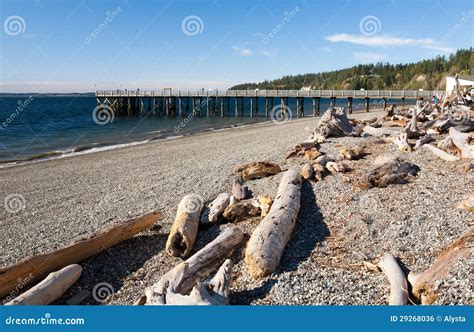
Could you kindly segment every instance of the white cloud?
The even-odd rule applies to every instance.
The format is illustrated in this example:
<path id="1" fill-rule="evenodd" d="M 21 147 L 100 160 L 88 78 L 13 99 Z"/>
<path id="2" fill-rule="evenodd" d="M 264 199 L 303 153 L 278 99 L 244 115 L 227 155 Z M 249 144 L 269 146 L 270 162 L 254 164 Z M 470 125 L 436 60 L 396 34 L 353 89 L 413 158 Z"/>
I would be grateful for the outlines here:
<path id="1" fill-rule="evenodd" d="M 257 51 L 257 53 L 264 56 L 269 57 L 269 58 L 274 56 L 275 54 L 274 52 L 267 50 L 261 49 Z"/>
<path id="2" fill-rule="evenodd" d="M 250 48 L 235 46 L 233 46 L 232 49 L 233 49 L 241 56 L 250 56 L 254 53 L 253 52 Z"/>
<path id="3" fill-rule="evenodd" d="M 355 58 L 360 61 L 365 62 L 378 62 L 386 59 L 387 58 L 387 54 L 368 52 L 355 52 L 356 53 L 353 53 L 354 58 Z"/>
<path id="4" fill-rule="evenodd" d="M 375 36 L 357 35 L 353 35 L 342 33 L 341 34 L 337 34 L 326 37 L 326 40 L 333 42 L 345 42 L 353 44 L 367 46 L 372 47 L 383 46 L 415 46 L 427 48 L 436 50 L 445 53 L 450 53 L 455 51 L 452 48 L 444 47 L 440 45 L 433 40 L 429 38 L 422 39 L 402 38 L 387 36 Z"/>

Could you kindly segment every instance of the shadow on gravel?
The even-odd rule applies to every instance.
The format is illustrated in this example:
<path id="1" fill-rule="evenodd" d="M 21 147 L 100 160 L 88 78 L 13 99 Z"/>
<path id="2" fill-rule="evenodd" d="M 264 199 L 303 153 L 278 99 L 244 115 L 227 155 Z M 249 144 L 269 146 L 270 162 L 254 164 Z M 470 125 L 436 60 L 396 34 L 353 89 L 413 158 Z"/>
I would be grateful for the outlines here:
<path id="1" fill-rule="evenodd" d="M 302 186 L 301 205 L 296 225 L 291 238 L 284 250 L 278 273 L 296 270 L 300 263 L 304 261 L 310 256 L 313 249 L 327 237 L 330 233 L 328 228 L 324 221 L 319 208 L 316 203 L 316 197 L 310 182 L 304 181 Z"/>
<path id="2" fill-rule="evenodd" d="M 239 291 L 234 293 L 229 294 L 231 295 L 229 300 L 230 304 L 241 305 L 250 305 L 254 301 L 262 298 L 266 296 L 276 282 L 276 279 L 267 279 L 258 287 L 252 289 Z"/>
<path id="3" fill-rule="evenodd" d="M 99 304 L 122 287 L 125 278 L 142 267 L 145 262 L 150 259 L 165 248 L 167 238 L 167 234 L 155 233 L 134 237 L 102 252 L 97 255 L 79 263 L 83 267 L 83 271 L 78 281 L 57 301 L 52 304 Z"/>

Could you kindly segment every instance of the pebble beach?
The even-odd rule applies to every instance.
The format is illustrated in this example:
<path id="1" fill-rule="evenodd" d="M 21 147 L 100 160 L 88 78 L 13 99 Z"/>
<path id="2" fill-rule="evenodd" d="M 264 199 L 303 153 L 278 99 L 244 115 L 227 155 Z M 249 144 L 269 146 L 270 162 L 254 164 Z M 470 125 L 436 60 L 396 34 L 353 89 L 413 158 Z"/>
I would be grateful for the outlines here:
<path id="1" fill-rule="evenodd" d="M 4 168 L 0 169 L 0 198 L 16 193 L 24 197 L 24 208 L 14 214 L 0 209 L 0 267 L 6 267 L 27 257 L 57 249 L 125 220 L 159 209 L 164 217 L 151 229 L 80 263 L 84 270 L 79 280 L 56 304 L 72 303 L 78 294 L 88 294 L 96 284 L 103 282 L 112 285 L 113 295 L 102 304 L 132 304 L 151 285 L 180 261 L 166 254 L 164 248 L 180 199 L 188 193 L 198 193 L 207 204 L 220 193 L 229 192 L 235 166 L 256 161 L 268 160 L 279 164 L 284 170 L 294 165 L 303 165 L 303 158 L 285 159 L 286 153 L 309 136 L 306 127 L 315 127 L 318 118 L 303 118 L 280 123 L 268 122 L 218 131 L 201 133 L 175 139 L 156 141 L 130 147 Z M 386 251 L 397 257 L 403 270 L 421 272 L 433 263 L 440 251 L 470 229 L 473 219 L 472 213 L 454 207 L 474 188 L 474 173 L 461 170 L 462 162 L 446 163 L 423 149 L 410 153 L 402 153 L 391 143 L 368 144 L 370 139 L 357 137 L 330 138 L 321 147 L 321 151 L 336 158 L 340 148 L 366 144 L 369 155 L 360 160 L 347 162 L 353 171 L 328 176 L 322 181 L 303 182 L 301 206 L 296 225 L 277 271 L 265 279 L 255 280 L 250 276 L 242 259 L 245 243 L 260 219 L 254 218 L 237 223 L 246 234 L 244 240 L 231 257 L 235 264 L 230 297 L 231 304 L 249 305 L 382 305 L 388 303 L 389 283 L 384 274 L 366 269 L 364 262 L 376 262 Z M 361 190 L 355 185 L 363 173 L 373 165 L 375 159 L 384 155 L 396 156 L 417 166 L 422 170 L 408 184 Z M 456 271 L 442 284 L 435 304 L 473 304 L 469 260 L 461 260 Z M 273 176 L 246 182 L 255 197 L 259 194 L 275 196 L 282 173 Z M 209 228 L 200 229 L 194 253 L 209 242 L 227 225 L 218 224 Z M 366 119 L 381 116 L 381 112 L 356 113 L 348 117 Z M 91 296 L 84 296 L 80 303 L 98 304 Z"/>

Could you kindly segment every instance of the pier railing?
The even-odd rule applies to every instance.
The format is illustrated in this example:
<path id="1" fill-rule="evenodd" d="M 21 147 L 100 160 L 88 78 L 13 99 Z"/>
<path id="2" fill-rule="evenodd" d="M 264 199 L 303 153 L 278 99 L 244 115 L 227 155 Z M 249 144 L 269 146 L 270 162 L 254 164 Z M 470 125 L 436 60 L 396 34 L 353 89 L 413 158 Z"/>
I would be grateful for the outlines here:
<path id="1" fill-rule="evenodd" d="M 171 90 L 165 89 L 163 90 L 100 90 L 96 91 L 96 96 L 99 97 L 285 97 L 330 98 L 377 98 L 400 99 L 410 99 L 429 98 L 435 95 L 440 96 L 445 91 L 429 90 L 336 90 L 203 90 L 193 91 Z"/>

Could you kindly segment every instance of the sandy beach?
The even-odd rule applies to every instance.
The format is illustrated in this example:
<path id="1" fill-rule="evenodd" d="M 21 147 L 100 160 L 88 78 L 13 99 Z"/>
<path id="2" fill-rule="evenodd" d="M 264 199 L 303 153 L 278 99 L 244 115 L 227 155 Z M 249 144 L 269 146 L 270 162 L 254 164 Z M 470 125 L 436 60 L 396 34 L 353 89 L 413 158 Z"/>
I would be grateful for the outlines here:
<path id="1" fill-rule="evenodd" d="M 66 245 L 115 223 L 156 210 L 163 211 L 163 218 L 156 227 L 81 263 L 85 271 L 80 279 L 57 303 L 65 303 L 82 291 L 90 291 L 96 283 L 106 282 L 112 285 L 115 293 L 108 303 L 119 304 L 132 304 L 147 286 L 155 282 L 179 260 L 164 253 L 165 242 L 176 212 L 178 203 L 184 195 L 195 191 L 208 203 L 220 193 L 229 191 L 234 166 L 260 160 L 268 160 L 278 163 L 285 169 L 292 165 L 302 163 L 302 159 L 284 159 L 288 150 L 308 137 L 305 127 L 314 127 L 318 121 L 314 118 L 304 118 L 280 124 L 266 123 L 220 131 L 197 134 L 172 140 L 156 141 L 132 147 L 0 169 L 0 195 L 2 199 L 13 193 L 22 195 L 25 199 L 25 208 L 14 215 L 0 209 L 0 247 L 1 257 L 0 266 L 4 267 L 28 256 L 43 253 Z M 460 163 L 446 163 L 424 150 L 402 155 L 393 144 L 377 144 L 365 159 L 348 163 L 355 169 L 351 173 L 329 176 L 323 181 L 303 184 L 301 208 L 297 224 L 277 272 L 264 280 L 256 281 L 250 277 L 241 258 L 243 245 L 233 255 L 236 266 L 231 289 L 231 303 L 237 304 L 387 304 L 389 285 L 385 275 L 365 269 L 362 261 L 374 261 L 385 252 L 390 252 L 402 261 L 406 270 L 422 271 L 430 266 L 439 251 L 468 230 L 473 215 L 453 207 L 474 185 L 474 176 L 459 169 Z M 368 169 L 378 155 L 386 154 L 397 155 L 419 166 L 422 171 L 410 183 L 362 191 L 353 189 L 360 170 Z M 472 304 L 472 289 L 469 283 L 468 261 L 462 261 L 458 273 L 449 279 L 450 287 L 436 300 L 438 304 Z M 265 193 L 274 197 L 281 175 L 250 181 L 249 185 L 255 196 Z M 339 145 L 350 146 L 363 142 L 364 138 L 346 138 L 329 139 L 322 147 L 323 152 L 336 157 Z M 208 243 L 224 224 L 199 232 L 196 250 Z M 255 219 L 239 223 L 248 236 L 259 221 Z M 375 112 L 353 115 L 359 118 L 372 118 L 381 114 Z M 81 303 L 95 303 L 90 297 Z"/>

